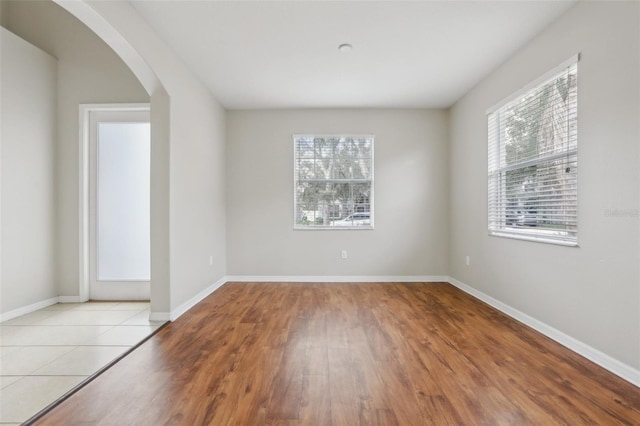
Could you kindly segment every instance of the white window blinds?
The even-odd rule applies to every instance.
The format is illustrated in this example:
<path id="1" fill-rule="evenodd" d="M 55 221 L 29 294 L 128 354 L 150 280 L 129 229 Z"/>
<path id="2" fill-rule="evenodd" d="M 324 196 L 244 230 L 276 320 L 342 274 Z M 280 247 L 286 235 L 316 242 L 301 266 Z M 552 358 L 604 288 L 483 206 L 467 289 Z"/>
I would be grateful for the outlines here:
<path id="1" fill-rule="evenodd" d="M 577 60 L 576 56 L 488 112 L 488 228 L 491 235 L 525 239 L 568 245 L 577 245 L 577 189 L 578 167 L 577 110 Z"/>
<path id="2" fill-rule="evenodd" d="M 294 135 L 294 229 L 373 229 L 373 136 L 316 136 Z"/>

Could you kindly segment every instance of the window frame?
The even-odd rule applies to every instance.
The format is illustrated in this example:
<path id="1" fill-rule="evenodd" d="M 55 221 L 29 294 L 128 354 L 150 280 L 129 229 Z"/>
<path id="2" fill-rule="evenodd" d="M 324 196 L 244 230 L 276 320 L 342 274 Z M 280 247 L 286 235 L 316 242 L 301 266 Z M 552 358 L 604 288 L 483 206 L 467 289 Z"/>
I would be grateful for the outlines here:
<path id="1" fill-rule="evenodd" d="M 296 133 L 292 135 L 293 149 L 293 230 L 310 230 L 314 231 L 329 230 L 374 230 L 374 218 L 375 156 L 375 134 L 326 134 L 320 133 L 316 134 L 304 133 Z M 369 225 L 336 226 L 332 225 L 308 225 L 298 224 L 296 220 L 298 209 L 298 202 L 297 189 L 298 183 L 297 164 L 297 141 L 302 138 L 320 138 L 324 139 L 339 138 L 365 138 L 371 140 L 371 162 L 370 179 L 365 180 L 365 182 L 370 182 L 369 209 L 370 222 Z M 362 180 L 353 179 L 349 179 L 344 182 L 351 182 L 362 183 Z M 354 211 L 345 217 L 359 212 Z"/>
<path id="2" fill-rule="evenodd" d="M 570 58 L 499 102 L 486 111 L 487 123 L 487 139 L 488 157 L 487 173 L 488 183 L 487 204 L 487 220 L 489 236 L 501 237 L 573 247 L 578 247 L 578 192 L 579 170 L 577 166 L 578 160 L 578 86 L 576 92 L 574 116 L 567 116 L 567 125 L 575 124 L 575 147 L 559 152 L 539 156 L 511 165 L 505 163 L 501 156 L 503 142 L 501 125 L 497 127 L 496 141 L 492 141 L 492 116 L 498 113 L 498 118 L 501 122 L 500 110 L 509 107 L 517 100 L 541 88 L 555 78 L 559 78 L 569 68 L 575 66 L 577 77 L 580 55 L 576 54 Z M 575 192 L 566 193 L 575 197 L 575 234 L 568 231 L 563 235 L 551 231 L 531 226 L 521 228 L 516 225 L 507 225 L 506 197 L 505 193 L 507 189 L 504 185 L 492 192 L 493 178 L 509 171 L 523 170 L 529 167 L 546 164 L 563 159 L 575 161 Z M 492 215 L 492 205 L 492 201 L 499 205 L 493 209 L 505 210 Z M 492 170 L 491 156 L 495 159 L 495 165 Z"/>

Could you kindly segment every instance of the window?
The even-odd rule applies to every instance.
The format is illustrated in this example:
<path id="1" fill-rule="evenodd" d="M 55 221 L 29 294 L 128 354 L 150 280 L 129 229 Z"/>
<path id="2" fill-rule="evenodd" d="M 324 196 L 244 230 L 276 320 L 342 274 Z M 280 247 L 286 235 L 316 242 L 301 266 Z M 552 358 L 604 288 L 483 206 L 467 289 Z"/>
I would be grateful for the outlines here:
<path id="1" fill-rule="evenodd" d="M 577 176 L 578 171 L 577 108 L 577 55 L 488 112 L 488 227 L 490 235 L 531 240 L 566 245 L 577 245 Z"/>
<path id="2" fill-rule="evenodd" d="M 373 229 L 373 162 L 374 136 L 318 136 L 294 135 L 294 229 Z"/>

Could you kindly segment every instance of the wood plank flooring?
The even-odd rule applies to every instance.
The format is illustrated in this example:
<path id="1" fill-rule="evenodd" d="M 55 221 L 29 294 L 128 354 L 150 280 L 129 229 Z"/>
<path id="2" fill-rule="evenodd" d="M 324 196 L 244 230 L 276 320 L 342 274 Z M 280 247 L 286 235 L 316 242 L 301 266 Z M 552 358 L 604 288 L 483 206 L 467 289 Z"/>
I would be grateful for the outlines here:
<path id="1" fill-rule="evenodd" d="M 167 326 L 146 343 L 38 421 L 37 425 L 454 425 L 509 424 L 524 425 L 640 424 L 640 389 L 619 378 L 543 336 L 446 283 L 358 284 L 228 283 L 177 320 Z"/>

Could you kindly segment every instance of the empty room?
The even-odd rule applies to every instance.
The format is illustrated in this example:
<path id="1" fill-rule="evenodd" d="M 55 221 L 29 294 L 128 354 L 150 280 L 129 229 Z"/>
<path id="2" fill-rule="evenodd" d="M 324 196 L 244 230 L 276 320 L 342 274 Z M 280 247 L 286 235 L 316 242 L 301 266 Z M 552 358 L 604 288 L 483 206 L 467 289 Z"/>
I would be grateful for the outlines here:
<path id="1" fill-rule="evenodd" d="M 640 424 L 640 1 L 481 1 L 0 0 L 0 424 L 75 425 L 319 425 Z"/>

